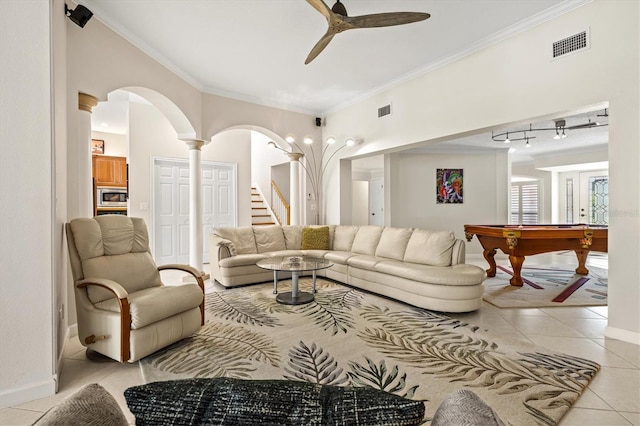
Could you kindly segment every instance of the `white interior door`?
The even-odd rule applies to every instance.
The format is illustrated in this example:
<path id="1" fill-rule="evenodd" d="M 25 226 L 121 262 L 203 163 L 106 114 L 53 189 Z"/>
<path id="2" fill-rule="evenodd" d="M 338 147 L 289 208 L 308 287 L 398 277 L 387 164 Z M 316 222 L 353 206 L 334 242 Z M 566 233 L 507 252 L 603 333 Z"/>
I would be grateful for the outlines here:
<path id="1" fill-rule="evenodd" d="M 189 165 L 188 160 L 154 159 L 153 229 L 153 243 L 155 260 L 157 264 L 176 263 L 189 263 Z M 236 164 L 202 162 L 203 248 L 203 263 L 209 263 L 208 236 L 214 226 L 237 226 L 236 175 Z"/>
<path id="2" fill-rule="evenodd" d="M 370 204 L 371 208 L 370 223 L 371 225 L 375 225 L 382 226 L 384 223 L 384 178 L 374 178 L 370 180 Z"/>
<path id="3" fill-rule="evenodd" d="M 601 171 L 580 172 L 580 208 L 579 217 L 580 223 L 584 223 L 596 225 L 608 225 L 609 211 L 609 191 L 608 170 Z"/>

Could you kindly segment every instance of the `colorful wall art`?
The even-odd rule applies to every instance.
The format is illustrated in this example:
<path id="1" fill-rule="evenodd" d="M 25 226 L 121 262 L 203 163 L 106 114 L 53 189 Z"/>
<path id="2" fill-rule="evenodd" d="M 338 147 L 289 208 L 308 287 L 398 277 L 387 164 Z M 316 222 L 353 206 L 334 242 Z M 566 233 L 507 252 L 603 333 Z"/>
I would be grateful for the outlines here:
<path id="1" fill-rule="evenodd" d="M 453 203 L 463 203 L 463 169 L 437 169 L 436 178 L 436 189 L 437 195 L 436 199 L 438 204 Z"/>

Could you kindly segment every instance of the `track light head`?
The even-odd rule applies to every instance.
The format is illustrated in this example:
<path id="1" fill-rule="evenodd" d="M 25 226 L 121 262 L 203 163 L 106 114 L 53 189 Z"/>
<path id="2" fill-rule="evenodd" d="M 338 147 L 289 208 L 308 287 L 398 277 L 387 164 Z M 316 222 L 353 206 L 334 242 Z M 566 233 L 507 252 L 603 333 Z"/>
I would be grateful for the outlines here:
<path id="1" fill-rule="evenodd" d="M 93 14 L 89 9 L 82 5 L 77 5 L 74 10 L 70 9 L 65 3 L 65 13 L 68 18 L 77 25 L 82 28 L 83 28 L 93 15 Z"/>

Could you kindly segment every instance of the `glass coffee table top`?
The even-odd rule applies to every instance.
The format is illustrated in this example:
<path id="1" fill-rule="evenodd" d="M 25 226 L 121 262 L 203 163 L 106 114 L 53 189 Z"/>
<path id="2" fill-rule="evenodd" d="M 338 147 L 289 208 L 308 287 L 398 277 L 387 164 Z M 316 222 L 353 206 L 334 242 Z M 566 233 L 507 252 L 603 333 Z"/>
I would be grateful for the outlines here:
<path id="1" fill-rule="evenodd" d="M 276 301 L 284 304 L 295 305 L 308 303 L 314 300 L 314 294 L 316 291 L 316 271 L 333 266 L 333 263 L 325 259 L 305 256 L 277 256 L 270 258 L 261 260 L 257 262 L 257 266 L 266 269 L 274 271 L 274 294 L 277 294 L 277 271 L 284 271 L 291 272 L 292 278 L 292 291 L 279 294 L 276 297 Z M 298 291 L 298 282 L 299 274 L 306 271 L 312 271 L 312 275 L 313 293 L 304 292 Z"/>
<path id="2" fill-rule="evenodd" d="M 330 261 L 322 258 L 318 258 L 302 256 L 277 256 L 270 258 L 261 260 L 257 262 L 257 266 L 266 269 L 280 271 L 298 271 L 298 272 L 319 270 L 327 268 L 333 265 Z"/>

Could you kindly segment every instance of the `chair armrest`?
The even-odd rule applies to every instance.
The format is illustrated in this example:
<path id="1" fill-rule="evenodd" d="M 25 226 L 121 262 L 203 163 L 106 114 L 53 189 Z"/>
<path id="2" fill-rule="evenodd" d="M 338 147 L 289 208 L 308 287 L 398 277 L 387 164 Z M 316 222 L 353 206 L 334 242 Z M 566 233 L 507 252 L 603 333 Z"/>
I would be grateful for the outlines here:
<path id="1" fill-rule="evenodd" d="M 192 275 L 196 280 L 198 284 L 204 292 L 204 287 L 203 272 L 199 271 L 195 268 L 189 265 L 183 264 L 168 264 L 164 265 L 158 266 L 158 271 L 167 270 L 180 270 L 188 273 Z"/>
<path id="2" fill-rule="evenodd" d="M 167 264 L 158 266 L 158 271 L 174 269 L 184 271 L 189 273 L 197 279 L 198 277 L 202 278 L 203 274 L 202 272 L 191 266 L 186 264 Z"/>
<path id="3" fill-rule="evenodd" d="M 204 295 L 204 285 L 203 272 L 199 271 L 195 268 L 189 265 L 183 264 L 168 264 L 164 265 L 158 266 L 158 271 L 167 270 L 180 270 L 186 272 L 190 274 L 195 278 L 197 283 Z M 201 317 L 201 325 L 204 325 L 205 316 L 204 313 L 204 296 L 203 300 L 200 305 Z"/>
<path id="4" fill-rule="evenodd" d="M 114 281 L 108 279 L 98 278 L 87 278 L 76 282 L 76 286 L 79 288 L 85 288 L 89 286 L 94 285 L 104 288 L 112 292 L 119 299 L 124 299 L 128 298 L 128 293 L 121 285 Z"/>
<path id="5" fill-rule="evenodd" d="M 128 298 L 128 293 L 121 285 L 114 281 L 108 279 L 96 278 L 88 278 L 76 282 L 77 288 L 85 288 L 94 285 L 104 288 L 112 292 L 118 299 L 120 310 L 120 362 L 127 362 L 130 358 L 130 331 L 131 319 L 130 308 Z"/>

